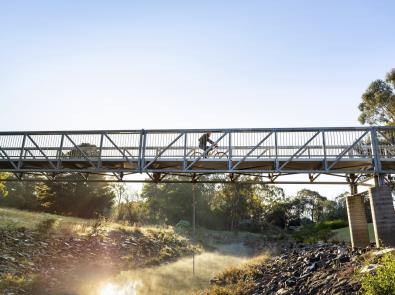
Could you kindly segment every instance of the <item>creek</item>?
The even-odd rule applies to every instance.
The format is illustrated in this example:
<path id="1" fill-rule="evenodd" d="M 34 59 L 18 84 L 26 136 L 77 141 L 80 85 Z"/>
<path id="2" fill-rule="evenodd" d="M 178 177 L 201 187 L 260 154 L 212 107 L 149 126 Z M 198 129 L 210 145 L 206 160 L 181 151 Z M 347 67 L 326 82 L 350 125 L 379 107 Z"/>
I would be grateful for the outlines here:
<path id="1" fill-rule="evenodd" d="M 214 275 L 231 267 L 237 267 L 248 259 L 251 255 L 250 250 L 241 243 L 218 246 L 216 251 L 210 252 L 204 252 L 194 257 L 195 271 L 193 275 L 193 257 L 182 258 L 176 261 L 154 267 L 124 271 L 111 278 L 85 286 L 85 290 L 89 290 L 89 295 L 163 295 L 192 294 L 209 286 L 209 281 Z"/>

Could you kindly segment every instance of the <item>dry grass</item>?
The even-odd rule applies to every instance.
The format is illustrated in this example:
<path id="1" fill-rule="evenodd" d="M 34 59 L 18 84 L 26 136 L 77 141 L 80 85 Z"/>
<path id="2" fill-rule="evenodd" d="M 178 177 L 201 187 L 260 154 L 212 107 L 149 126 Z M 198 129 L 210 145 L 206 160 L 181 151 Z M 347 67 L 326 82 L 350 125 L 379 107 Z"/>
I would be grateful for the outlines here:
<path id="1" fill-rule="evenodd" d="M 85 233 L 90 227 L 92 223 L 92 220 L 83 219 L 79 218 L 62 216 L 46 213 L 40 213 L 20 210 L 7 208 L 0 208 L 0 227 L 11 225 L 15 225 L 17 227 L 24 227 L 30 229 L 35 229 L 37 225 L 46 220 L 51 219 L 56 219 L 56 229 L 60 231 L 69 231 L 77 233 Z"/>
<path id="2" fill-rule="evenodd" d="M 215 277 L 219 282 L 220 280 L 222 286 L 215 285 L 197 294 L 201 295 L 226 295 L 247 294 L 250 289 L 254 286 L 254 278 L 260 274 L 260 266 L 270 257 L 270 253 L 264 253 L 249 260 L 244 264 L 238 267 L 229 267 Z"/>
<path id="3" fill-rule="evenodd" d="M 62 233 L 87 234 L 92 228 L 97 221 L 94 219 L 87 219 L 57 215 L 48 213 L 27 211 L 9 208 L 0 208 L 0 228 L 8 226 L 23 227 L 30 229 L 36 229 L 39 224 L 46 220 L 51 219 L 56 220 L 56 232 L 62 234 Z M 103 223 L 103 227 L 106 231 L 113 230 L 122 230 L 132 232 L 139 231 L 148 234 L 159 232 L 170 234 L 175 234 L 173 227 L 167 226 L 166 227 L 160 226 L 130 226 L 113 222 L 107 221 Z"/>

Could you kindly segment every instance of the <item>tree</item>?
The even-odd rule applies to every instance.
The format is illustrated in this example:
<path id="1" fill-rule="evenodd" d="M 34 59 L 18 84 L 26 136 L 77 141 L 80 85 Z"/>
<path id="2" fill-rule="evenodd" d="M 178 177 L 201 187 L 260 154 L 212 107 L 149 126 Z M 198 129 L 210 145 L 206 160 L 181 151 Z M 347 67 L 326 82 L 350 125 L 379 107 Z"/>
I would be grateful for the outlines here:
<path id="1" fill-rule="evenodd" d="M 122 200 L 124 200 L 128 196 L 128 191 L 126 185 L 123 183 L 115 183 L 111 185 L 111 188 L 115 195 L 116 205 L 116 219 L 122 219 L 122 215 L 121 217 L 123 211 L 122 208 Z"/>
<path id="2" fill-rule="evenodd" d="M 385 125 L 395 125 L 395 67 L 386 76 L 385 81 L 379 79 L 372 82 L 362 96 L 362 101 L 359 105 L 359 109 L 361 113 L 359 117 L 359 121 L 363 124 L 378 125 L 384 124 Z"/>
<path id="3" fill-rule="evenodd" d="M 115 195 L 108 183 L 104 182 L 106 176 L 98 175 L 91 175 L 90 179 L 96 182 L 86 182 L 80 175 L 72 173 L 68 175 L 58 176 L 59 181 L 53 182 L 45 182 L 48 187 L 37 196 L 40 202 L 41 210 L 48 212 L 66 215 L 88 218 L 96 217 L 98 215 L 104 215 L 109 211 L 112 206 Z"/>
<path id="4" fill-rule="evenodd" d="M 286 228 L 289 224 L 291 220 L 295 219 L 294 201 L 286 196 L 283 189 L 276 186 L 262 185 L 258 187 L 258 193 L 261 197 L 262 200 L 263 216 L 265 222 L 282 228 Z"/>
<path id="5" fill-rule="evenodd" d="M 253 211 L 256 208 L 255 189 L 254 185 L 247 183 L 241 183 L 236 182 L 232 183 L 227 183 L 219 185 L 217 190 L 214 193 L 210 202 L 210 207 L 214 214 L 221 215 L 226 229 L 234 230 L 239 228 L 240 222 L 243 220 L 250 222 L 254 217 Z"/>
<path id="6" fill-rule="evenodd" d="M 142 222 L 144 218 L 144 215 L 146 215 L 146 208 L 145 203 L 141 201 L 139 196 L 137 192 L 135 191 L 133 192 L 127 192 L 123 194 L 123 202 L 124 206 L 122 206 L 123 210 L 122 211 L 123 216 L 122 217 L 127 220 L 129 224 L 134 224 L 140 222 Z"/>
<path id="7" fill-rule="evenodd" d="M 27 175 L 25 177 L 26 181 L 10 181 L 5 183 L 5 189 L 7 192 L 7 197 L 0 198 L 0 205 L 10 207 L 21 209 L 30 210 L 40 210 L 40 203 L 37 197 L 37 188 L 44 184 L 39 182 L 34 182 L 28 181 L 31 176 Z"/>
<path id="8" fill-rule="evenodd" d="M 192 205 L 192 199 L 191 195 L 192 189 L 192 184 L 188 183 L 148 183 L 143 186 L 141 197 L 145 200 L 149 213 L 149 218 L 152 222 L 156 222 L 170 224 L 175 224 L 182 219 L 191 220 Z M 196 191 L 196 196 L 200 199 L 200 192 L 198 188 Z"/>
<path id="9" fill-rule="evenodd" d="M 301 201 L 304 205 L 304 213 L 308 215 L 309 215 L 310 218 L 312 222 L 316 222 L 321 221 L 324 213 L 325 205 L 327 205 L 327 199 L 319 194 L 318 192 L 306 189 L 301 189 L 297 194 L 297 198 L 301 200 Z"/>

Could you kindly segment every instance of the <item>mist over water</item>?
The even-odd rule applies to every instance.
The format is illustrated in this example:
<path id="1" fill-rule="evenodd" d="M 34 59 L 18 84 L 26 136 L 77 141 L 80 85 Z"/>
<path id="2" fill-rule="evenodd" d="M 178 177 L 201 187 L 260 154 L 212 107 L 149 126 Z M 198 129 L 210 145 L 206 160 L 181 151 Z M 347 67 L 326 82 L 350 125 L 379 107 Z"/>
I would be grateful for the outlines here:
<path id="1" fill-rule="evenodd" d="M 110 279 L 99 283 L 91 295 L 141 295 L 156 294 L 160 295 L 175 294 L 186 294 L 203 289 L 209 285 L 209 281 L 215 274 L 233 266 L 237 266 L 245 262 L 250 253 L 246 247 L 241 244 L 228 244 L 230 245 L 221 246 L 218 251 L 212 252 L 206 252 L 195 256 L 195 274 L 193 277 L 193 257 L 183 258 L 177 261 L 155 267 L 141 269 L 139 270 L 125 271 Z"/>

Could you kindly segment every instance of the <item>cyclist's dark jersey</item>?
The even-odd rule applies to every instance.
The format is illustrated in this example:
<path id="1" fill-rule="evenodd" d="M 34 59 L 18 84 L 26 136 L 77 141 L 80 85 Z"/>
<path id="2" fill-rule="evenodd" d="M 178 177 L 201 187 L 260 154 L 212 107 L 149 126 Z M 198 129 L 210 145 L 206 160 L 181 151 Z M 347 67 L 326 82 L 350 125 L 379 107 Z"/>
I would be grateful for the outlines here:
<path id="1" fill-rule="evenodd" d="M 199 139 L 199 145 L 201 146 L 205 146 L 208 141 L 210 144 L 214 144 L 214 143 L 209 137 L 208 133 L 206 133 L 202 135 Z"/>

